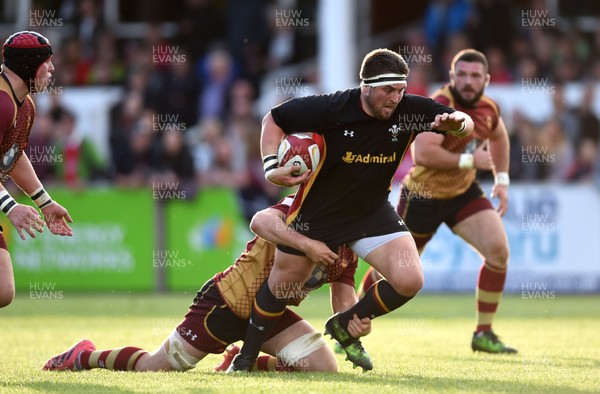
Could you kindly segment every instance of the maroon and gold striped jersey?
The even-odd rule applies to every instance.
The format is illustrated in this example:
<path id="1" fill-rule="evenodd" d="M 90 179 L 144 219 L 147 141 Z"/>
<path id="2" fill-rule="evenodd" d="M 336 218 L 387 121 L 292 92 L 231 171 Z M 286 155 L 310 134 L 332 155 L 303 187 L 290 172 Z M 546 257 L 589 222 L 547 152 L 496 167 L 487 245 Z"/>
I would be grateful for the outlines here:
<path id="1" fill-rule="evenodd" d="M 445 134 L 442 146 L 446 150 L 456 153 L 472 153 L 482 141 L 490 137 L 499 122 L 500 112 L 497 104 L 487 96 L 483 95 L 474 108 L 462 107 L 454 98 L 448 84 L 432 94 L 432 98 L 439 103 L 450 106 L 469 115 L 473 120 L 475 127 L 473 132 L 468 136 L 461 138 Z M 476 179 L 476 169 L 467 170 L 458 168 L 448 169 L 433 169 L 422 166 L 416 164 L 403 180 L 405 185 L 411 192 L 420 193 L 426 190 L 433 199 L 445 199 L 454 197 L 465 192 Z"/>
<path id="2" fill-rule="evenodd" d="M 245 250 L 232 266 L 214 276 L 213 279 L 221 295 L 231 310 L 239 317 L 245 319 L 249 318 L 252 306 L 258 290 L 267 279 L 274 263 L 274 254 L 276 245 L 256 236 L 248 242 Z M 357 268 L 358 258 L 348 246 L 342 245 L 337 252 L 340 257 L 333 263 L 322 268 L 318 267 L 314 270 L 312 276 L 302 287 L 284 286 L 276 290 L 276 296 L 288 299 L 289 305 L 297 305 L 307 296 L 309 291 L 321 287 L 324 283 L 339 282 L 347 284 L 354 287 L 354 275 Z M 292 195 L 284 199 L 278 204 L 272 207 L 286 213 L 293 199 Z"/>
<path id="3" fill-rule="evenodd" d="M 12 170 L 23 153 L 28 143 L 29 136 L 35 116 L 35 104 L 29 95 L 21 102 L 16 98 L 14 92 L 5 75 L 2 72 L 0 79 L 0 182 L 5 183 L 8 179 Z"/>

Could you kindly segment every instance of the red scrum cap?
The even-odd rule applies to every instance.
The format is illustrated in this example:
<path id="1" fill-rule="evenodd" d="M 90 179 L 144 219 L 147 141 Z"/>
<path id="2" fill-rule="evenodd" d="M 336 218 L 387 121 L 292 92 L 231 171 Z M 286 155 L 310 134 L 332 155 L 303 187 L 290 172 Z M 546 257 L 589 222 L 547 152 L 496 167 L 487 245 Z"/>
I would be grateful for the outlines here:
<path id="1" fill-rule="evenodd" d="M 30 86 L 30 81 L 35 78 L 39 66 L 47 60 L 52 54 L 52 48 L 47 38 L 37 32 L 29 31 L 22 31 L 13 34 L 5 41 L 2 52 L 5 65 L 22 79 L 26 83 Z"/>

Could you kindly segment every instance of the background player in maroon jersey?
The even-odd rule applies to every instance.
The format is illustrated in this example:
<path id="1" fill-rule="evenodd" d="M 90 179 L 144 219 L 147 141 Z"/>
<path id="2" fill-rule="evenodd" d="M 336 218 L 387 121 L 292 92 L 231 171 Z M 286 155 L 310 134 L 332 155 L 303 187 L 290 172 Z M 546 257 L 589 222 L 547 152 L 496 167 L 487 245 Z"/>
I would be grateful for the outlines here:
<path id="1" fill-rule="evenodd" d="M 15 227 L 21 239 L 25 239 L 24 231 L 32 237 L 36 237 L 34 230 L 41 233 L 45 222 L 52 233 L 63 236 L 72 236 L 72 230 L 65 221 L 72 222 L 67 210 L 52 200 L 44 189 L 24 151 L 27 145 L 30 131 L 35 118 L 35 106 L 29 94 L 42 91 L 49 83 L 54 67 L 51 60 L 52 48 L 48 40 L 37 32 L 23 31 L 11 35 L 3 45 L 3 62 L 0 77 L 0 178 L 2 184 L 10 178 L 26 193 L 30 196 L 44 215 L 44 220 L 33 207 L 16 203 L 4 187 L 0 184 L 0 208 Z M 0 308 L 9 305 L 14 297 L 14 280 L 11 258 L 0 228 Z"/>
<path id="2" fill-rule="evenodd" d="M 386 49 L 377 49 L 365 56 L 360 70 L 361 85 L 357 87 L 325 95 L 299 97 L 276 106 L 264 117 L 261 138 L 261 151 L 265 165 L 265 175 L 268 180 L 282 186 L 301 185 L 289 213 L 288 225 L 300 227 L 299 232 L 324 242 L 334 251 L 340 244 L 347 244 L 362 258 L 386 276 L 371 288 L 366 296 L 349 310 L 332 316 L 326 323 L 326 332 L 340 343 L 352 363 L 366 370 L 374 368 L 370 356 L 346 329 L 353 316 L 377 318 L 403 306 L 419 292 L 423 284 L 422 268 L 416 246 L 406 227 L 387 199 L 391 180 L 415 135 L 428 129 L 460 136 L 468 135 L 474 127 L 469 116 L 425 97 L 405 93 L 409 68 L 401 55 Z M 285 308 L 285 300 L 275 294 L 278 285 L 303 283 L 310 274 L 315 264 L 328 264 L 327 259 L 312 261 L 300 251 L 278 245 L 273 273 L 257 294 L 251 315 L 254 325 L 249 325 L 241 352 L 233 361 L 230 371 L 248 371 L 257 356 L 262 342 Z M 295 178 L 280 172 L 275 153 L 283 135 L 309 131 L 321 134 L 326 142 L 320 165 L 309 180 L 307 175 Z"/>
<path id="3" fill-rule="evenodd" d="M 507 132 L 496 103 L 483 93 L 490 79 L 487 60 L 483 53 L 468 48 L 456 54 L 452 61 L 450 72 L 450 83 L 431 95 L 434 100 L 454 107 L 470 115 L 475 123 L 475 130 L 471 135 L 462 139 L 430 133 L 423 133 L 414 140 L 414 152 L 415 166 L 404 180 L 398 210 L 414 237 L 420 253 L 432 237 L 441 223 L 445 223 L 483 256 L 484 260 L 479 273 L 476 293 L 477 305 L 477 324 L 472 340 L 472 349 L 492 353 L 516 353 L 515 349 L 504 345 L 492 331 L 492 322 L 502 295 L 506 276 L 509 253 L 508 241 L 501 219 L 508 209 L 508 191 L 509 141 Z M 499 204 L 496 212 L 476 180 L 476 170 L 493 170 L 496 177 L 491 196 L 498 198 Z M 379 278 L 372 268 L 363 281 L 362 288 L 367 289 Z"/>
<path id="4" fill-rule="evenodd" d="M 84 339 L 65 352 L 50 359 L 44 366 L 44 370 L 69 370 L 78 371 L 96 368 L 134 371 L 187 370 L 192 368 L 209 353 L 222 353 L 228 345 L 243 338 L 249 319 L 250 308 L 259 286 L 266 280 L 273 266 L 274 242 L 299 248 L 314 259 L 319 259 L 330 250 L 324 243 L 305 237 L 286 226 L 284 220 L 292 199 L 288 197 L 275 206 L 259 212 L 254 216 L 251 227 L 258 235 L 249 242 L 244 252 L 231 267 L 217 274 L 202 287 L 184 319 L 161 346 L 151 354 L 137 347 L 130 346 L 99 351 L 91 341 Z M 272 370 L 337 371 L 337 363 L 334 355 L 321 336 L 309 323 L 287 308 L 278 325 L 271 332 L 262 349 L 273 356 L 259 356 L 254 367 L 259 370 Z M 340 257 L 327 266 L 319 275 L 320 279 L 307 283 L 300 288 L 287 287 L 281 291 L 293 293 L 291 303 L 297 305 L 309 292 L 327 282 L 331 283 L 331 301 L 333 310 L 337 312 L 346 310 L 356 303 L 354 291 L 354 275 L 357 265 L 357 257 L 348 247 L 344 246 L 338 250 Z M 361 320 L 354 316 L 349 326 L 350 332 L 357 337 L 367 335 L 371 328 L 369 318 Z M 226 354 L 225 359 L 215 370 L 224 371 L 236 353 L 230 349 Z M 289 171 L 298 169 L 290 166 Z"/>

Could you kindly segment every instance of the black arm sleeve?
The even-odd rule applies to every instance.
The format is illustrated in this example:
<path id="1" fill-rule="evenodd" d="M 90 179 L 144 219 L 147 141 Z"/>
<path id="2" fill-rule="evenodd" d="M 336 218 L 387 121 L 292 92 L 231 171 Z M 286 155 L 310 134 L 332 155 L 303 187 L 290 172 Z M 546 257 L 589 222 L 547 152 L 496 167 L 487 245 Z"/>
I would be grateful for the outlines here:
<path id="1" fill-rule="evenodd" d="M 341 122 L 345 121 L 349 114 L 348 108 L 353 106 L 358 89 L 352 89 L 344 91 L 339 91 L 331 94 L 310 96 L 295 98 L 289 100 L 273 108 L 271 113 L 276 124 L 287 134 L 303 132 L 314 132 L 321 133 L 335 126 Z"/>
<path id="2" fill-rule="evenodd" d="M 407 95 L 410 99 L 410 103 L 413 108 L 414 113 L 419 113 L 424 114 L 427 122 L 433 122 L 436 115 L 446 113 L 452 113 L 457 110 L 442 104 L 430 98 L 416 95 Z"/>

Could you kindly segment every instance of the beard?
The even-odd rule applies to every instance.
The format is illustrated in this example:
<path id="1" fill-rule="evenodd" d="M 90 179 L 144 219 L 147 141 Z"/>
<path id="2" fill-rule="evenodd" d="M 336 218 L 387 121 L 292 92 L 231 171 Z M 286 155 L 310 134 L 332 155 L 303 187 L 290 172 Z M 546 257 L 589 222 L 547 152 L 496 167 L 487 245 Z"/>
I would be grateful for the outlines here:
<path id="1" fill-rule="evenodd" d="M 371 97 L 367 95 L 366 98 L 366 103 L 373 114 L 373 116 L 379 120 L 387 120 L 391 118 L 391 117 L 395 112 L 397 108 L 397 104 L 390 112 L 389 115 L 384 114 L 383 109 L 384 111 L 384 106 L 383 106 L 378 109 L 374 106 Z"/>
<path id="2" fill-rule="evenodd" d="M 476 92 L 475 96 L 471 99 L 467 99 L 463 97 L 460 93 L 454 86 L 450 86 L 450 90 L 453 96 L 460 106 L 467 108 L 475 108 L 478 102 L 482 96 L 484 91 L 482 90 L 478 92 Z"/>

